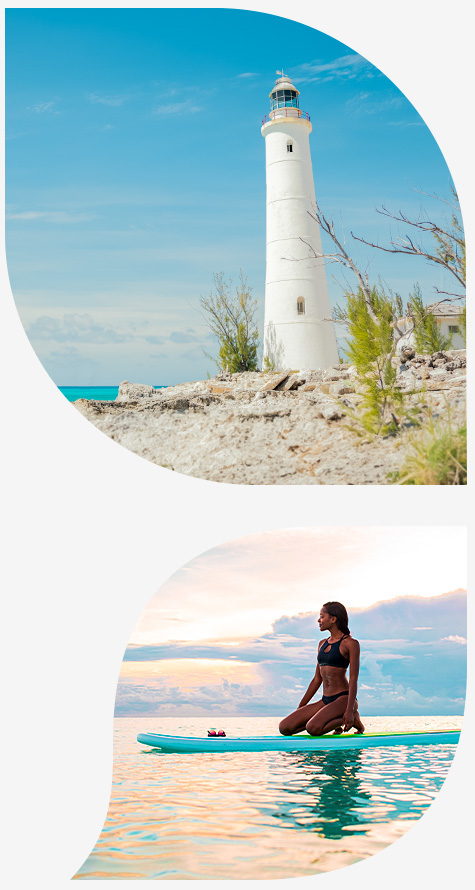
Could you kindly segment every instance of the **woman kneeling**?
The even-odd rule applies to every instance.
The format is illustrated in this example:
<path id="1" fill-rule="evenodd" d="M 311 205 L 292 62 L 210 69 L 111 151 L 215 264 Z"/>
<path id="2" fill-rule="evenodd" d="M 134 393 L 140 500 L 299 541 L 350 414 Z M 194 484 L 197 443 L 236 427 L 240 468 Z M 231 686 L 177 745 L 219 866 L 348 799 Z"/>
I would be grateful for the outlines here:
<path id="1" fill-rule="evenodd" d="M 280 722 L 279 731 L 284 735 L 292 735 L 306 730 L 311 736 L 319 736 L 332 731 L 343 732 L 355 727 L 359 734 L 365 731 L 358 712 L 357 697 L 357 683 L 359 668 L 360 647 L 358 641 L 352 638 L 348 626 L 348 616 L 345 607 L 337 602 L 328 602 L 321 608 L 318 623 L 321 631 L 329 632 L 330 636 L 319 644 L 315 674 L 297 709 Z M 321 700 L 312 704 L 308 704 L 322 684 L 323 692 Z M 346 677 L 348 666 L 350 670 L 349 683 Z"/>

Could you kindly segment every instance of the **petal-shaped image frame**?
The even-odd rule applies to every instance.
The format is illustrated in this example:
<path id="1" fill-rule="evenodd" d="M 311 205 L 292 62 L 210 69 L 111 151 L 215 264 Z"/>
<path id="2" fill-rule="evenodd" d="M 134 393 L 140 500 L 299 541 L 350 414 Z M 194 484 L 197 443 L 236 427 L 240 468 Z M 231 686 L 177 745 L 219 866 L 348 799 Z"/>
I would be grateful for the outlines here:
<path id="1" fill-rule="evenodd" d="M 449 170 L 427 125 L 393 82 L 359 53 L 322 32 L 283 18 L 251 11 L 195 8 L 187 11 L 188 28 L 178 27 L 182 10 L 9 10 L 7 41 L 7 256 L 11 287 L 28 336 L 50 376 L 81 413 L 116 442 L 159 465 L 184 474 L 233 484 L 466 484 L 464 250 L 462 221 Z M 276 68 L 275 58 L 291 45 L 299 50 L 289 69 Z M 77 89 L 78 69 L 88 71 L 89 89 Z M 22 66 L 19 45 L 28 49 L 32 65 Z M 233 32 L 233 51 L 225 38 Z"/>
<path id="2" fill-rule="evenodd" d="M 91 854 L 76 874 L 76 879 L 267 879 L 321 874 L 368 858 L 403 836 L 431 805 L 446 779 L 459 738 L 464 704 L 466 664 L 466 591 L 457 585 L 463 580 L 466 554 L 464 528 L 410 527 L 325 527 L 275 530 L 231 541 L 197 557 L 172 576 L 150 601 L 136 625 L 125 654 L 116 699 L 113 790 L 104 828 Z M 406 554 L 406 579 L 380 577 L 394 548 Z M 435 567 L 422 566 L 418 555 L 430 543 L 447 554 Z M 347 609 L 333 596 L 344 592 Z M 349 701 L 353 716 L 347 726 Z"/>

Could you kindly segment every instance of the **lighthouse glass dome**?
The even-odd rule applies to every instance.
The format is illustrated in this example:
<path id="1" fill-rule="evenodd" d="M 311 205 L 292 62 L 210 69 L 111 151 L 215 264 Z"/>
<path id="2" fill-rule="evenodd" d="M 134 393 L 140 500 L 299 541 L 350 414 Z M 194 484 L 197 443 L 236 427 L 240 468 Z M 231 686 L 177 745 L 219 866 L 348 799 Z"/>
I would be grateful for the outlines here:
<path id="1" fill-rule="evenodd" d="M 287 89 L 281 89 L 273 92 L 271 96 L 271 109 L 272 111 L 282 107 L 293 107 L 298 108 L 299 106 L 298 95 L 296 91 Z"/>

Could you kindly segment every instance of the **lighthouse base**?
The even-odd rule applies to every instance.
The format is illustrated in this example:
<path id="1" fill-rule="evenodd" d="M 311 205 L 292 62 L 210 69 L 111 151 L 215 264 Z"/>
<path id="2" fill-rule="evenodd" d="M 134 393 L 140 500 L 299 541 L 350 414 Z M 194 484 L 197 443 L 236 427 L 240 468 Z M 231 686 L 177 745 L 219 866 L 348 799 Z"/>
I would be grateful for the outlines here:
<path id="1" fill-rule="evenodd" d="M 333 322 L 329 320 L 315 321 L 311 322 L 279 323 L 275 324 L 271 322 L 265 325 L 264 336 L 263 369 L 267 367 L 277 370 L 300 370 L 304 369 L 315 370 L 323 369 L 340 365 L 334 330 Z"/>

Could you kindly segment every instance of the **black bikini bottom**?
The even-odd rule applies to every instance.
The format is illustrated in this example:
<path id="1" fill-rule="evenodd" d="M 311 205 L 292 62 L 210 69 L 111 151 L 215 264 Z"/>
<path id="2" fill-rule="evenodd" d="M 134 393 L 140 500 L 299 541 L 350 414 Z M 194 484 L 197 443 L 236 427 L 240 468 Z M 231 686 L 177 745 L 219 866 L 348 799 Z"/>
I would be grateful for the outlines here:
<path id="1" fill-rule="evenodd" d="M 322 701 L 324 705 L 328 705 L 336 700 L 340 697 L 349 694 L 349 691 L 345 691 L 334 695 L 328 696 L 322 695 Z"/>

